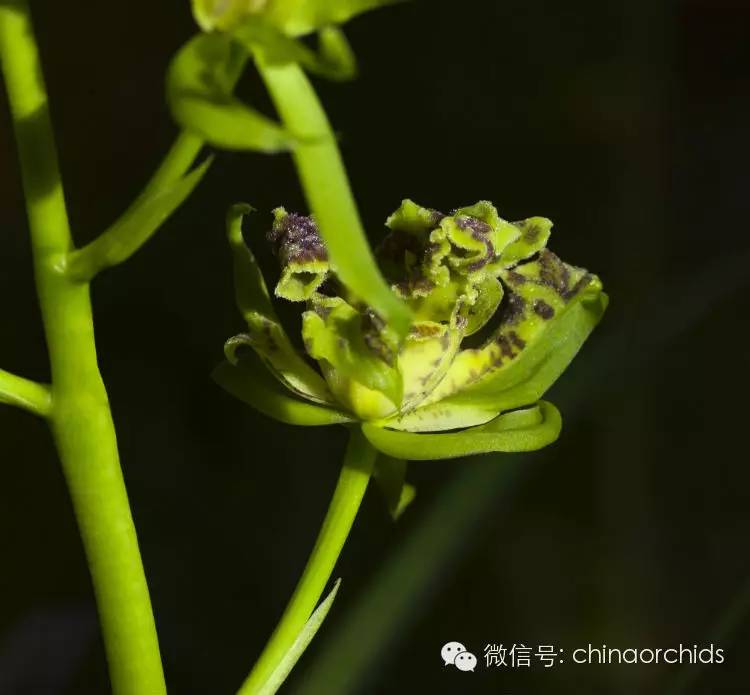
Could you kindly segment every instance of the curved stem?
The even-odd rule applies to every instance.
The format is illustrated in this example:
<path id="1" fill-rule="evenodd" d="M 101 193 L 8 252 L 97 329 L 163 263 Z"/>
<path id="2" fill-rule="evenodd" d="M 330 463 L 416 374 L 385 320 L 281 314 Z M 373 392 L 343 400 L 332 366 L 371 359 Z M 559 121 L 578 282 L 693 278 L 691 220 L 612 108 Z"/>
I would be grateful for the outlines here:
<path id="1" fill-rule="evenodd" d="M 0 3 L 0 57 L 17 142 L 29 221 L 37 289 L 50 356 L 52 379 L 52 407 L 49 418 L 79 526 L 95 590 L 114 695 L 163 695 L 166 691 L 149 596 L 120 465 L 113 422 L 104 385 L 98 370 L 89 284 L 72 282 L 63 272 L 65 257 L 73 248 L 40 63 L 26 0 Z"/>
<path id="2" fill-rule="evenodd" d="M 50 414 L 52 402 L 51 393 L 48 386 L 20 377 L 0 369 L 0 402 L 18 407 L 40 416 L 45 417 Z"/>
<path id="3" fill-rule="evenodd" d="M 368 443 L 359 428 L 352 428 L 340 476 L 318 537 L 299 582 L 274 632 L 250 674 L 240 689 L 238 695 L 255 695 L 268 680 L 307 622 L 321 597 L 351 529 L 371 476 L 377 453 Z"/>
<path id="4" fill-rule="evenodd" d="M 256 58 L 256 65 L 287 130 L 300 140 L 293 150 L 293 157 L 310 208 L 315 217 L 339 278 L 357 295 L 377 310 L 394 330 L 403 337 L 408 330 L 411 322 L 410 310 L 392 292 L 382 276 L 370 249 L 331 125 L 313 87 L 300 66 L 294 63 L 279 65 L 265 64 L 261 58 Z"/>
<path id="5" fill-rule="evenodd" d="M 204 144 L 203 140 L 197 136 L 186 131 L 181 131 L 162 161 L 160 165 L 146 185 L 144 189 L 154 189 L 161 188 L 180 179 L 190 168 Z"/>

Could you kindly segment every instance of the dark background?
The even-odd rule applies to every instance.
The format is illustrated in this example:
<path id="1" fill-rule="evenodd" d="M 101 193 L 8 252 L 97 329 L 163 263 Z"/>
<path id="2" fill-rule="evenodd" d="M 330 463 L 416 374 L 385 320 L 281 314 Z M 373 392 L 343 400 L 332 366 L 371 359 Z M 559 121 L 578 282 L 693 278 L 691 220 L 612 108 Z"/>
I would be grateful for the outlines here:
<path id="1" fill-rule="evenodd" d="M 335 575 L 344 579 L 336 606 L 283 692 L 307 695 L 366 693 L 648 694 L 750 692 L 750 585 L 747 430 L 748 162 L 750 155 L 750 3 L 739 0 L 471 1 L 406 4 L 358 18 L 347 29 L 361 64 L 361 78 L 351 85 L 319 84 L 342 146 L 364 219 L 376 239 L 386 216 L 404 196 L 444 210 L 488 197 L 508 219 L 544 214 L 556 222 L 551 247 L 566 260 L 599 272 L 613 301 L 603 323 L 551 395 L 567 423 L 559 443 L 537 455 L 414 464 L 409 473 L 419 497 L 396 526 L 373 489 L 367 498 Z M 183 695 L 235 692 L 272 629 L 306 559 L 337 475 L 346 433 L 338 428 L 295 429 L 266 419 L 225 395 L 208 378 L 225 338 L 242 328 L 232 303 L 230 267 L 221 224 L 227 205 L 245 199 L 261 211 L 253 233 L 274 205 L 305 209 L 289 158 L 220 153 L 203 186 L 142 252 L 97 280 L 94 291 L 99 356 L 116 420 L 124 467 L 150 585 L 171 692 Z M 171 55 L 194 30 L 186 2 L 40 2 L 33 2 L 76 239 L 83 243 L 104 228 L 137 193 L 176 133 L 163 100 L 163 73 Z M 0 691 L 3 695 L 108 693 L 104 656 L 96 627 L 90 582 L 59 466 L 45 425 L 20 411 L 0 411 Z M 44 381 L 47 368 L 12 138 L 3 100 L 0 118 L 0 363 L 3 367 Z M 481 653 L 487 643 L 555 646 L 566 651 L 589 644 L 650 648 L 712 643 L 726 650 L 726 663 L 704 667 L 556 665 L 553 669 L 485 669 Z M 481 660 L 474 675 L 443 667 L 438 651 L 449 640 L 463 641 Z M 268 106 L 252 74 L 241 87 L 247 99 Z"/>

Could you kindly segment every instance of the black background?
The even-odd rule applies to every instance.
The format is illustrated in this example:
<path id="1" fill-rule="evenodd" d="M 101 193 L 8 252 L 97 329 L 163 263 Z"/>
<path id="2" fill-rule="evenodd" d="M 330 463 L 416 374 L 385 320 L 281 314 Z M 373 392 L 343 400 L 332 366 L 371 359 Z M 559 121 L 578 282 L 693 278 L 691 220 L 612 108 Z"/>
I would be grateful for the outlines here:
<path id="1" fill-rule="evenodd" d="M 740 0 L 471 1 L 408 3 L 358 18 L 347 29 L 362 66 L 356 83 L 318 86 L 336 128 L 366 225 L 377 240 L 384 219 L 404 196 L 443 210 L 490 198 L 508 220 L 543 214 L 556 222 L 550 247 L 566 260 L 598 272 L 613 300 L 604 322 L 550 396 L 563 412 L 566 425 L 560 442 L 538 455 L 413 464 L 409 471 L 419 497 L 398 524 L 393 525 L 374 489 L 367 498 L 335 575 L 344 579 L 334 610 L 284 692 L 312 695 L 355 693 L 748 693 L 750 583 L 747 438 L 748 160 L 750 153 L 750 5 Z M 296 429 L 268 420 L 229 398 L 208 379 L 226 337 L 242 328 L 234 309 L 222 220 L 227 205 L 245 199 L 261 211 L 251 232 L 260 233 L 271 207 L 305 210 L 289 158 L 220 153 L 204 184 L 146 248 L 96 281 L 94 296 L 100 364 L 110 395 L 172 693 L 235 693 L 274 625 L 306 559 L 337 474 L 346 434 L 338 428 Z M 163 75 L 171 55 L 195 31 L 186 2 L 40 2 L 33 3 L 76 240 L 85 243 L 108 224 L 139 190 L 176 133 L 163 100 Z M 106 669 L 95 621 L 91 588 L 64 483 L 45 425 L 20 411 L 0 411 L 0 690 L 4 695 L 108 692 Z M 0 363 L 3 367 L 44 381 L 47 369 L 13 144 L 4 101 L 0 121 Z M 481 657 L 484 645 L 659 647 L 713 643 L 726 650 L 726 663 L 682 671 L 676 666 L 571 666 L 487 670 Z M 463 641 L 481 660 L 474 675 L 443 667 L 438 651 L 449 640 Z M 269 107 L 255 75 L 241 84 L 245 98 Z"/>

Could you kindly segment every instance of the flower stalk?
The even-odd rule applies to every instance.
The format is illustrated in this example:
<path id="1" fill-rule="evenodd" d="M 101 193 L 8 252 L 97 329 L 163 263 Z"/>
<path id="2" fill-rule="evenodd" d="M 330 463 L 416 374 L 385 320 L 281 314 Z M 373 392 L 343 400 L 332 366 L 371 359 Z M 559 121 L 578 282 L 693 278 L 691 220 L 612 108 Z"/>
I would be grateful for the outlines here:
<path id="1" fill-rule="evenodd" d="M 292 154 L 309 206 L 332 258 L 347 257 L 347 265 L 338 269 L 342 281 L 361 297 L 377 291 L 382 303 L 379 309 L 391 317 L 391 328 L 400 336 L 406 335 L 411 322 L 410 312 L 385 283 L 370 249 L 339 149 L 329 121 L 313 87 L 302 68 L 296 63 L 273 65 L 256 56 L 256 65 L 286 129 L 300 140 L 292 149 Z M 352 236 L 362 239 L 363 253 L 350 254 Z"/>
<path id="2" fill-rule="evenodd" d="M 287 654 L 312 614 L 331 576 L 359 509 L 373 471 L 377 454 L 357 428 L 351 428 L 349 441 L 338 481 L 327 512 L 311 554 L 295 590 L 276 628 L 250 674 L 240 689 L 237 695 L 256 695 L 263 691 L 264 686 Z"/>

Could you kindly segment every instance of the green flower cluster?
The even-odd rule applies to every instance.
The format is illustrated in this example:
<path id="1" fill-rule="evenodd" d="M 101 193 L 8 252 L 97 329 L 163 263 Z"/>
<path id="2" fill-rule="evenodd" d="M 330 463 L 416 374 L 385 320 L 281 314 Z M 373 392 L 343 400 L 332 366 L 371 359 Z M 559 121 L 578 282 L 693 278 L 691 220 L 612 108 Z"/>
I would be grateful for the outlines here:
<path id="1" fill-rule="evenodd" d="M 236 206 L 229 214 L 229 237 L 234 253 L 238 303 L 247 323 L 247 331 L 230 339 L 225 347 L 228 361 L 217 370 L 217 380 L 228 390 L 268 414 L 294 424 L 360 423 L 367 438 L 380 452 L 402 459 L 437 459 L 493 451 L 532 450 L 556 440 L 561 424 L 558 411 L 540 398 L 566 368 L 601 317 L 608 303 L 599 279 L 588 271 L 566 264 L 545 247 L 553 224 L 542 216 L 511 223 L 501 218 L 492 204 L 484 201 L 446 215 L 406 200 L 386 222 L 388 231 L 375 254 L 394 292 L 410 307 L 415 320 L 403 342 L 380 317 L 339 281 L 313 219 L 278 209 L 269 236 L 282 270 L 274 292 L 281 299 L 306 304 L 302 317 L 302 345 L 318 369 L 294 346 L 281 325 L 256 262 L 241 236 L 241 220 L 248 207 Z M 261 362 L 272 378 L 262 374 Z"/>

